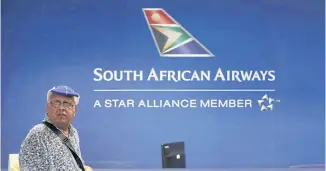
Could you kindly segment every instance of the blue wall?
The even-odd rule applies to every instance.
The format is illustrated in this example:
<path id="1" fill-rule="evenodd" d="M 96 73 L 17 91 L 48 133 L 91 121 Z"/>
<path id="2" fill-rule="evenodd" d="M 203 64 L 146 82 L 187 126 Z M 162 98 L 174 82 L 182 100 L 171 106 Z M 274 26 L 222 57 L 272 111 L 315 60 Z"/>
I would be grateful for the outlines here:
<path id="1" fill-rule="evenodd" d="M 167 142 L 182 141 L 186 142 L 187 162 L 188 168 L 209 167 L 286 167 L 297 164 L 324 163 L 324 119 L 324 63 L 324 2 L 320 0 L 253 1 L 171 0 L 160 1 L 148 0 L 129 1 L 125 0 L 107 1 L 39 1 L 3 0 L 2 5 L 2 76 L 1 146 L 2 168 L 7 167 L 8 153 L 17 153 L 22 142 L 31 127 L 42 121 L 45 111 L 47 90 L 55 85 L 64 84 L 71 86 L 81 94 L 81 103 L 73 124 L 79 129 L 83 158 L 94 167 L 131 167 L 138 168 L 161 167 L 160 144 Z M 264 92 L 103 92 L 94 92 L 93 89 L 112 88 L 199 88 L 273 88 L 277 90 L 268 94 L 282 101 L 275 105 L 275 111 L 263 113 L 256 108 L 234 109 L 206 109 L 158 108 L 154 109 L 134 108 L 93 108 L 95 100 L 114 98 L 131 99 L 170 99 L 197 98 L 244 97 L 256 99 L 262 96 Z M 255 82 L 237 83 L 215 82 L 176 83 L 160 82 L 94 82 L 93 69 L 98 67 L 109 69 L 128 69 L 148 71 L 152 66 L 156 69 L 193 69 L 214 70 L 218 68 L 246 70 L 276 70 L 276 82 Z M 142 11 L 145 7 L 156 7 L 163 8 L 215 54 L 215 58 L 199 59 L 172 59 L 159 57 Z"/>

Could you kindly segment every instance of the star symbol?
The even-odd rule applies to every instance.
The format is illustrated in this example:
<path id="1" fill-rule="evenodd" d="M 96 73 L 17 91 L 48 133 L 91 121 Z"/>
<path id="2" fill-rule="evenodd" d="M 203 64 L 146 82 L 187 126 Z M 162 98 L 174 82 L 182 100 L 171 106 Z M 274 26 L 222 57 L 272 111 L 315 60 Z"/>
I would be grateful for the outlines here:
<path id="1" fill-rule="evenodd" d="M 164 28 L 155 26 L 154 28 L 163 34 L 168 37 L 168 39 L 165 44 L 162 50 L 163 52 L 167 50 L 172 44 L 182 36 L 182 33 L 172 30 L 168 29 L 169 28 Z"/>
<path id="2" fill-rule="evenodd" d="M 272 98 L 268 97 L 268 95 L 266 94 L 261 98 L 263 99 L 257 100 L 257 101 L 259 105 L 261 108 L 260 110 L 262 111 L 271 110 L 272 112 L 273 108 L 274 102 L 280 102 L 280 100 L 276 100 Z M 268 104 L 266 106 L 264 103 L 266 100 Z"/>

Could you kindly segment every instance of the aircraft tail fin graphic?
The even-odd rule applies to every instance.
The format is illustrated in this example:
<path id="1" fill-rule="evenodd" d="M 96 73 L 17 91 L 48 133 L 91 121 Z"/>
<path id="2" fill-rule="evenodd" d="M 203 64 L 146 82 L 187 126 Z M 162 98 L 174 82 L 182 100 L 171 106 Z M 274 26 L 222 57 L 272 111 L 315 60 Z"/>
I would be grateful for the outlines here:
<path id="1" fill-rule="evenodd" d="M 160 56 L 165 57 L 213 57 L 214 55 L 193 36 L 180 24 L 163 9 L 161 8 L 143 8 L 144 15 L 152 35 Z"/>

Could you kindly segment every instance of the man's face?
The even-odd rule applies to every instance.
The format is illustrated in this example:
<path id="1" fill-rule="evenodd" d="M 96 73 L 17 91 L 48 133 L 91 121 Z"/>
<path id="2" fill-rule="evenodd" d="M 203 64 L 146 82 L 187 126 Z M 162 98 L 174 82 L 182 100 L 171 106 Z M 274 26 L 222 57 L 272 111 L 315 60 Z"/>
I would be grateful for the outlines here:
<path id="1" fill-rule="evenodd" d="M 48 119 L 49 117 L 50 121 L 60 127 L 68 127 L 74 117 L 77 107 L 73 98 L 71 97 L 56 95 L 52 96 L 52 97 L 47 105 Z"/>

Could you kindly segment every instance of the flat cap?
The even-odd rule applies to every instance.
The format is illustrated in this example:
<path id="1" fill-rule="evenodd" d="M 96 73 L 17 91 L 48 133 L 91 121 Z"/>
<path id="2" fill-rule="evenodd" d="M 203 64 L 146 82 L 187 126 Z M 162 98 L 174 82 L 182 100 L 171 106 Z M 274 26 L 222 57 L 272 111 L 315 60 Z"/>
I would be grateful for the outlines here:
<path id="1" fill-rule="evenodd" d="M 49 91 L 54 93 L 57 94 L 64 96 L 72 97 L 74 96 L 79 97 L 80 95 L 71 88 L 71 87 L 63 85 L 58 85 L 60 86 L 56 86 L 49 90 Z"/>

